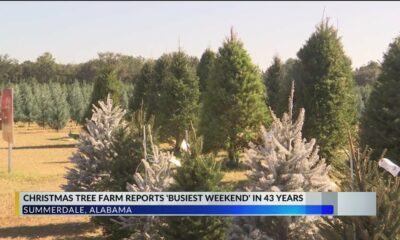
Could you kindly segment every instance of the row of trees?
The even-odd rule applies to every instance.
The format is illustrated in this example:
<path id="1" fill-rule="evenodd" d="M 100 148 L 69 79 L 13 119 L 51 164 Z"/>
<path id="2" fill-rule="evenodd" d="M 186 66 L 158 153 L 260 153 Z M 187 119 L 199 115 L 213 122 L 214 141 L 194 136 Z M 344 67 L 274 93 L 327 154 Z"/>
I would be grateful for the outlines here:
<path id="1" fill-rule="evenodd" d="M 20 63 L 16 60 L 11 58 L 7 55 L 0 55 L 0 83 L 15 83 L 26 82 L 35 79 L 40 83 L 47 83 L 54 81 L 61 83 L 72 83 L 76 80 L 87 83 L 91 83 L 95 82 L 103 68 L 107 66 L 113 65 L 122 82 L 127 83 L 133 83 L 135 80 L 142 66 L 144 59 L 140 57 L 136 57 L 109 52 L 99 53 L 97 58 L 78 64 L 61 64 L 57 63 L 51 53 L 45 52 L 34 61 L 25 61 Z"/>
<path id="2" fill-rule="evenodd" d="M 112 92 L 115 97 L 115 101 L 124 108 L 128 108 L 129 99 L 133 91 L 132 84 L 126 83 L 122 83 L 116 76 L 115 71 L 109 74 L 105 71 L 102 71 L 95 84 L 89 83 L 83 83 L 76 80 L 72 83 L 68 84 L 63 84 L 58 82 L 40 83 L 36 80 L 32 80 L 24 82 L 11 84 L 3 84 L 4 87 L 12 87 L 14 90 L 14 121 L 19 122 L 27 123 L 29 127 L 33 121 L 43 128 L 48 127 L 59 130 L 65 127 L 67 123 L 71 120 L 78 124 L 84 124 L 86 118 L 90 118 L 91 114 L 91 107 L 102 95 L 106 95 L 108 92 Z M 105 87 L 103 85 L 110 81 L 112 84 Z M 115 91 L 110 90 L 115 88 Z"/>
<path id="3" fill-rule="evenodd" d="M 183 138 L 186 130 L 194 125 L 205 138 L 204 151 L 217 150 L 221 148 L 227 148 L 232 165 L 237 165 L 239 160 L 239 154 L 246 141 L 256 139 L 255 130 L 262 124 L 268 123 L 268 113 L 265 101 L 265 89 L 262 83 L 259 69 L 252 63 L 249 55 L 244 48 L 242 43 L 232 31 L 231 36 L 224 41 L 223 45 L 216 54 L 207 48 L 196 68 L 188 55 L 181 51 L 163 55 L 155 61 L 149 61 L 144 64 L 135 86 L 131 109 L 136 110 L 143 106 L 147 113 L 155 116 L 155 126 L 160 130 L 160 134 L 163 139 L 174 138 L 176 143 L 176 149 Z"/>
<path id="4" fill-rule="evenodd" d="M 43 83 L 38 83 L 33 81 L 29 83 L 25 83 L 15 84 L 12 86 L 14 90 L 14 101 L 15 121 L 25 122 L 29 125 L 34 122 L 43 127 L 47 126 L 58 130 L 62 129 L 70 119 L 77 122 L 82 122 L 83 114 L 85 110 L 89 107 L 89 99 L 92 92 L 92 84 L 81 84 L 77 81 L 70 85 L 61 84 L 57 82 Z"/>

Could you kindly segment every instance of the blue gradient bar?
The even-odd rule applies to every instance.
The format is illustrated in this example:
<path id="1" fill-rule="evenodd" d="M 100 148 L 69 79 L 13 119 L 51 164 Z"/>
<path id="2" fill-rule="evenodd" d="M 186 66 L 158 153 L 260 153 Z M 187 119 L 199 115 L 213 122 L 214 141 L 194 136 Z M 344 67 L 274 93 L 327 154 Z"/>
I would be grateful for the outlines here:
<path id="1" fill-rule="evenodd" d="M 178 216 L 201 215 L 215 216 L 224 215 L 230 215 L 234 216 L 241 215 L 322 215 L 334 215 L 334 205 L 22 205 L 22 215 L 108 215 L 173 215 Z M 118 209 L 107 214 L 100 210 L 105 208 Z M 71 210 L 63 212 L 57 211 L 57 207 L 64 209 L 70 208 Z M 43 213 L 44 209 L 49 209 L 49 208 L 53 209 Z M 42 209 L 40 214 L 38 209 Z"/>

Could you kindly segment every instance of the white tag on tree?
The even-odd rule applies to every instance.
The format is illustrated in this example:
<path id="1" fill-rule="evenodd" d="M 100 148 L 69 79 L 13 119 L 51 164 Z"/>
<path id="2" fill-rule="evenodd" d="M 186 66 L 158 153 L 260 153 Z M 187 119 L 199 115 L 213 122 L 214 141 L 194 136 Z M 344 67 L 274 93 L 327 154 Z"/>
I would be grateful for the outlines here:
<path id="1" fill-rule="evenodd" d="M 188 152 L 189 151 L 189 147 L 190 147 L 188 143 L 187 144 L 186 140 L 183 140 L 180 146 L 180 149 L 183 151 Z"/>
<path id="2" fill-rule="evenodd" d="M 386 170 L 395 177 L 399 175 L 400 171 L 400 166 L 398 166 L 388 159 L 386 158 L 384 158 L 379 161 L 378 165 Z"/>

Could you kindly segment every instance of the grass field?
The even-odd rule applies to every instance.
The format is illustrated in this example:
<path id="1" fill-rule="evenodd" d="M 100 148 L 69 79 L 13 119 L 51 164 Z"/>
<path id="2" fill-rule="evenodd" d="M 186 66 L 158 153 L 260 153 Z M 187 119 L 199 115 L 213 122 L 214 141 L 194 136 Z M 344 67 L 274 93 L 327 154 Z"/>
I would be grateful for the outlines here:
<path id="1" fill-rule="evenodd" d="M 35 125 L 29 127 L 21 125 L 15 125 L 15 143 L 13 154 L 12 174 L 7 174 L 7 143 L 0 139 L 0 239 L 101 239 L 101 230 L 94 227 L 89 221 L 88 217 L 47 217 L 42 216 L 30 217 L 21 217 L 15 215 L 14 199 L 15 191 L 61 191 L 61 185 L 66 183 L 64 177 L 67 167 L 72 167 L 68 158 L 75 149 L 76 140 L 67 137 L 70 130 L 74 133 L 79 133 L 79 128 L 70 123 L 64 130 L 57 132 L 53 130 L 43 129 Z M 225 173 L 224 182 L 234 182 L 246 179 L 243 171 L 232 171 Z"/>
<path id="2" fill-rule="evenodd" d="M 71 124 L 62 131 L 57 132 L 52 130 L 42 129 L 37 126 L 30 127 L 17 125 L 15 128 L 15 144 L 13 152 L 12 175 L 7 174 L 7 143 L 0 139 L 0 239 L 98 239 L 101 233 L 100 230 L 95 228 L 89 221 L 89 217 L 21 217 L 15 215 L 14 200 L 15 191 L 61 191 L 61 185 L 65 183 L 64 175 L 67 167 L 72 166 L 69 162 L 68 158 L 75 149 L 76 140 L 69 138 L 68 135 L 70 128 L 75 134 L 80 130 Z"/>

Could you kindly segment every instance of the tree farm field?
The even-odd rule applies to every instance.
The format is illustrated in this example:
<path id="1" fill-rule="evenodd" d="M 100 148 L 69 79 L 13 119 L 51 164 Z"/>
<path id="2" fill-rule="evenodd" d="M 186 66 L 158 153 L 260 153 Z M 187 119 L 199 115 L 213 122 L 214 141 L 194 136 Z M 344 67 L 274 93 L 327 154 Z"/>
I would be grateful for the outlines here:
<path id="1" fill-rule="evenodd" d="M 73 166 L 69 161 L 69 157 L 75 149 L 75 145 L 77 141 L 72 138 L 68 137 L 70 129 L 73 133 L 77 133 L 81 130 L 72 122 L 62 130 L 58 131 L 48 129 L 44 129 L 34 124 L 30 126 L 20 124 L 16 124 L 14 129 L 15 144 L 12 156 L 13 156 L 12 171 L 11 176 L 7 172 L 7 143 L 1 139 L 0 144 L 0 239 L 97 239 L 101 232 L 94 227 L 89 221 L 89 217 L 81 217 L 77 216 L 67 217 L 51 217 L 47 216 L 25 217 L 16 216 L 15 211 L 15 204 L 14 200 L 16 191 L 62 191 L 61 185 L 66 183 L 64 176 L 67 167 Z"/>
<path id="2" fill-rule="evenodd" d="M 15 191 L 62 191 L 61 186 L 67 182 L 64 176 L 68 167 L 72 167 L 69 158 L 76 149 L 75 145 L 78 141 L 68 136 L 70 131 L 74 134 L 78 134 L 81 128 L 71 121 L 64 129 L 57 131 L 48 128 L 44 129 L 34 124 L 29 125 L 20 123 L 15 124 L 14 131 L 15 143 L 12 154 L 13 159 L 12 166 L 12 173 L 8 175 L 7 170 L 8 146 L 6 142 L 1 139 L 0 144 L 0 239 L 101 239 L 101 230 L 94 227 L 88 217 L 70 216 L 72 217 L 58 216 L 51 217 L 47 216 L 26 217 L 16 216 L 15 211 Z M 243 170 L 225 172 L 224 178 L 224 182 L 231 182 L 244 181 L 246 177 Z M 223 158 L 226 153 L 220 153 L 218 158 Z M 162 147 L 168 148 L 168 144 L 162 144 Z"/>

